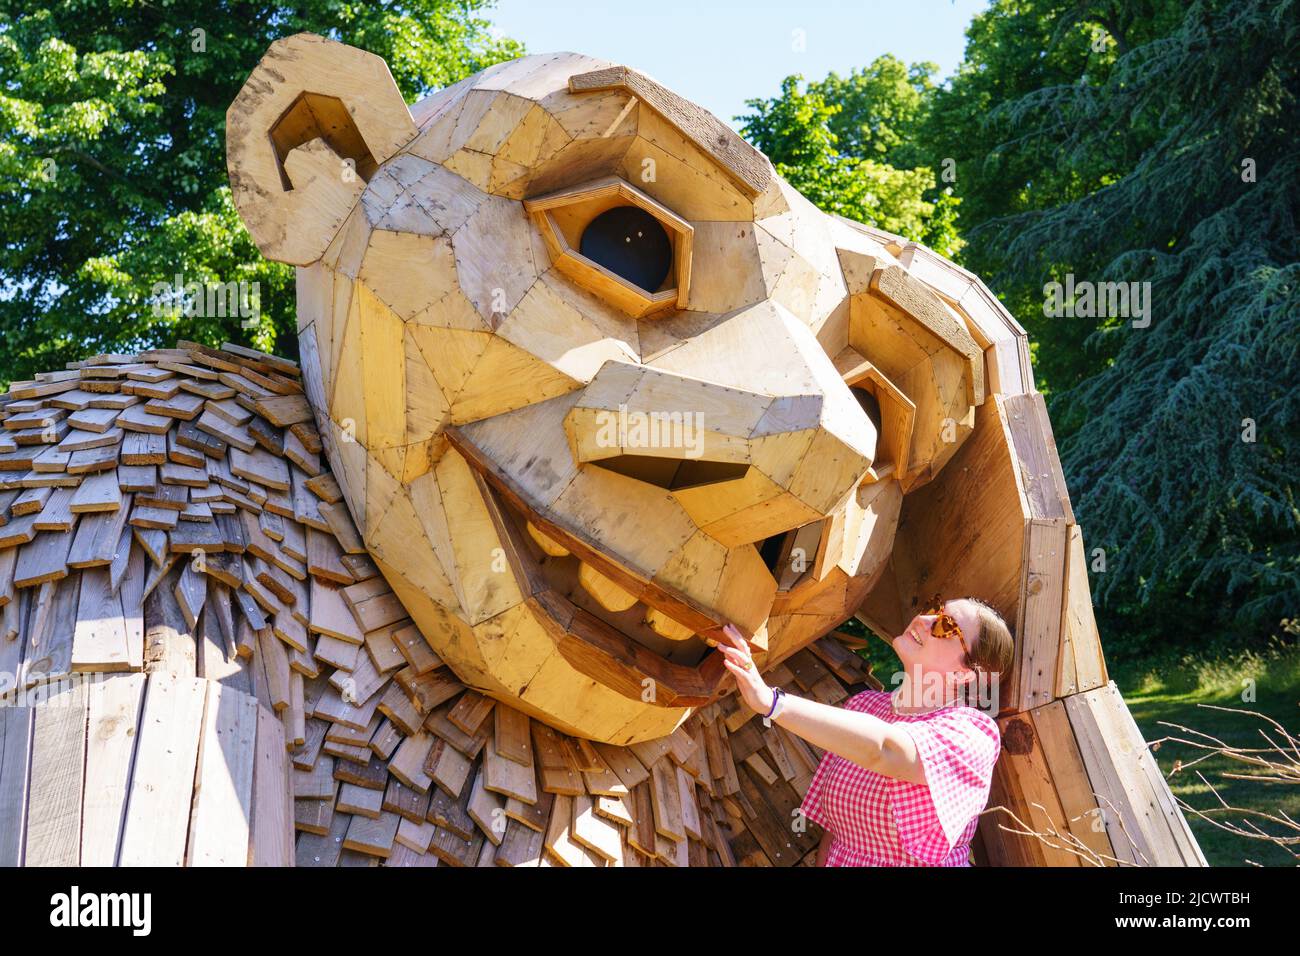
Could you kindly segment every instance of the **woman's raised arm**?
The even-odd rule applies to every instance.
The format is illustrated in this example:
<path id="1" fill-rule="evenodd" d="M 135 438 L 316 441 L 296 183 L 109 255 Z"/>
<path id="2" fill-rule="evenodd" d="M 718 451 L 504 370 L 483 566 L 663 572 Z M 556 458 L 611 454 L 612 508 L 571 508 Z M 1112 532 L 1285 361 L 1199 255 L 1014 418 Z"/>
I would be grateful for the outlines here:
<path id="1" fill-rule="evenodd" d="M 858 765 L 890 777 L 918 784 L 926 784 L 924 768 L 913 738 L 900 727 L 865 713 L 847 710 L 787 694 L 782 708 L 775 722 L 787 730 L 823 749 L 828 750 Z M 735 676 L 743 699 L 750 708 L 763 716 L 771 709 L 773 691 L 766 685 L 753 662 L 747 644 L 735 628 L 729 625 L 724 629 L 724 641 L 719 644 L 729 671 Z"/>

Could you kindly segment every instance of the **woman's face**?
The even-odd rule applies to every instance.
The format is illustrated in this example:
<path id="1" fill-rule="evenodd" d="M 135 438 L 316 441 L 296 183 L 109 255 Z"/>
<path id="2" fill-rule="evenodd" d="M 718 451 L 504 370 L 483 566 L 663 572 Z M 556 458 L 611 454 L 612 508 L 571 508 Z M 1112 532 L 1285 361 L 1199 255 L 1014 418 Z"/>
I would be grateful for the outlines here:
<path id="1" fill-rule="evenodd" d="M 901 634 L 893 639 L 892 644 L 907 672 L 952 674 L 963 681 L 974 674 L 963 662 L 966 653 L 961 642 L 954 637 L 934 637 L 930 629 L 936 619 L 935 615 L 920 614 L 914 617 Z M 957 621 L 968 645 L 973 647 L 979 631 L 979 623 L 974 604 L 958 599 L 945 602 L 943 609 Z"/>

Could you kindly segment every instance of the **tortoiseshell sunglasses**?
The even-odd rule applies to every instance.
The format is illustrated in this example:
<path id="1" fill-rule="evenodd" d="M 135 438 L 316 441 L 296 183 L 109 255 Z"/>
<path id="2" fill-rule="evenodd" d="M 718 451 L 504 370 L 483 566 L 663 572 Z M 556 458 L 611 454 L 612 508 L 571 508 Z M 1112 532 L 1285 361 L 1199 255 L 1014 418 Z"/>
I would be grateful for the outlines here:
<path id="1" fill-rule="evenodd" d="M 961 644 L 969 660 L 970 650 L 960 626 L 952 615 L 943 610 L 943 602 L 940 595 L 936 594 L 927 608 L 921 613 L 926 616 L 934 616 L 935 620 L 931 623 L 931 634 L 938 638 L 956 638 Z"/>

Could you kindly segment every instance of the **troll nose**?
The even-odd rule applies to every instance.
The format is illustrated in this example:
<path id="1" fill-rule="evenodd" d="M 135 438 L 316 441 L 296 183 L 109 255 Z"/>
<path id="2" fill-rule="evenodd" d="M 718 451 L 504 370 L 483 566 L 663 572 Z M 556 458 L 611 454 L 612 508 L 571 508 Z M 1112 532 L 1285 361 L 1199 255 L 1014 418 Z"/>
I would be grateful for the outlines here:
<path id="1" fill-rule="evenodd" d="M 564 418 L 565 433 L 576 461 L 587 467 L 600 467 L 665 489 L 705 532 L 729 548 L 757 541 L 830 515 L 862 480 L 874 459 L 877 434 L 869 420 L 855 421 L 852 429 L 837 429 L 827 418 L 827 403 L 821 394 L 774 396 L 711 383 L 660 370 L 611 361 L 602 366 Z"/>

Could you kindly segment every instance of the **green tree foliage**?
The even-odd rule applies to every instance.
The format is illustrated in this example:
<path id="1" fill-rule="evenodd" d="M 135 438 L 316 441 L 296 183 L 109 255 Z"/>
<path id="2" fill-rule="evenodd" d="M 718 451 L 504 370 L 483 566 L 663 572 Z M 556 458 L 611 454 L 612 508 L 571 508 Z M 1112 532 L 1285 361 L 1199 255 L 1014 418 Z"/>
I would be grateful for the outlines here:
<path id="1" fill-rule="evenodd" d="M 1074 3 L 998 0 L 970 28 L 966 62 L 950 86 L 937 94 L 922 138 L 935 149 L 949 143 L 956 154 L 966 261 L 1004 294 L 1037 343 L 1036 366 L 1050 405 L 1067 480 L 1089 546 L 1104 549 L 1107 570 L 1093 577 L 1095 597 L 1110 617 L 1114 636 L 1135 646 L 1152 635 L 1187 642 L 1212 629 L 1260 635 L 1300 608 L 1300 515 L 1295 496 L 1300 457 L 1300 260 L 1300 155 L 1300 11 L 1295 0 L 1198 0 L 1192 3 Z M 1138 329 L 1124 317 L 1070 318 L 1044 316 L 1044 285 L 1071 273 L 1077 281 L 1150 282 L 1151 326 Z"/>
<path id="2" fill-rule="evenodd" d="M 881 162 L 890 170 L 953 170 L 960 209 L 961 262 L 987 280 L 1030 333 L 1038 386 L 1047 396 L 1074 506 L 1090 549 L 1101 547 L 1106 567 L 1092 579 L 1114 650 L 1138 649 L 1149 639 L 1195 642 L 1206 631 L 1262 636 L 1300 609 L 1300 514 L 1295 495 L 1300 466 L 1300 259 L 1299 250 L 1300 0 L 995 0 L 969 25 L 965 60 L 950 81 L 936 87 L 932 69 L 883 58 L 844 79 L 833 75 L 801 92 L 793 77 L 775 100 L 752 102 L 745 132 L 778 163 L 779 170 L 821 207 L 951 250 L 926 238 L 946 209 L 920 210 L 912 183 L 889 194 L 865 184 Z M 1150 283 L 1150 325 L 1136 328 L 1128 315 L 1054 316 L 1045 307 L 1046 285 L 1071 275 L 1077 283 Z"/>
<path id="3" fill-rule="evenodd" d="M 823 80 L 810 83 L 808 88 L 839 108 L 829 120 L 830 130 L 836 135 L 841 152 L 847 155 L 878 160 L 904 169 L 926 164 L 918 150 L 917 133 L 927 113 L 929 99 L 935 89 L 934 78 L 939 68 L 933 63 L 908 64 L 886 53 L 864 68 L 856 69 L 843 78 L 833 71 Z"/>
<path id="4" fill-rule="evenodd" d="M 1084 197 L 1126 172 L 1155 134 L 1154 128 L 1132 127 L 1108 141 L 1094 141 L 1063 163 L 1059 143 L 1071 119 L 1054 109 L 1039 115 L 1036 132 L 1026 127 L 1014 103 L 1031 110 L 1047 90 L 1098 89 L 1109 80 L 1118 56 L 1168 34 L 1179 22 L 1184 0 L 1121 0 L 1117 2 L 1079 2 L 1075 0 L 997 0 L 970 24 L 965 59 L 949 83 L 934 89 L 917 131 L 920 154 L 933 164 L 949 158 L 955 173 L 955 192 L 962 202 L 959 228 L 968 245 L 961 252 L 963 264 L 984 277 L 997 276 L 997 291 L 1030 334 L 1039 387 L 1046 394 L 1078 383 L 1103 368 L 1113 355 L 1082 344 L 1094 329 L 1086 322 L 1059 323 L 1042 315 L 1043 277 L 1012 276 L 1007 268 L 1006 243 L 979 227 L 1018 213 L 1046 209 Z M 1038 259 L 1041 272 L 1050 271 L 1050 264 Z"/>
<path id="5" fill-rule="evenodd" d="M 23 377 L 93 353 L 172 343 L 178 336 L 218 343 L 224 339 L 293 351 L 294 297 L 292 269 L 263 260 L 235 215 L 225 181 L 224 113 L 250 71 L 274 39 L 300 31 L 318 32 L 384 56 L 401 90 L 411 99 L 522 51 L 514 41 L 494 39 L 478 14 L 487 0 L 409 0 L 387 3 L 316 0 L 301 4 L 123 0 L 0 0 L 0 198 L 6 231 L 0 253 L 0 382 Z M 185 282 L 259 283 L 261 317 L 246 329 L 239 316 L 155 315 L 152 298 L 156 283 L 172 284 L 179 273 Z"/>
<path id="6" fill-rule="evenodd" d="M 886 56 L 843 79 L 834 73 L 801 89 L 802 76 L 785 77 L 779 97 L 746 101 L 753 112 L 739 118 L 742 133 L 771 159 L 778 172 L 814 204 L 827 211 L 921 241 L 950 256 L 960 247 L 955 228 L 957 201 L 948 190 L 937 190 L 935 171 L 914 161 L 913 136 L 935 68 L 928 63 L 908 68 L 894 57 Z"/>

